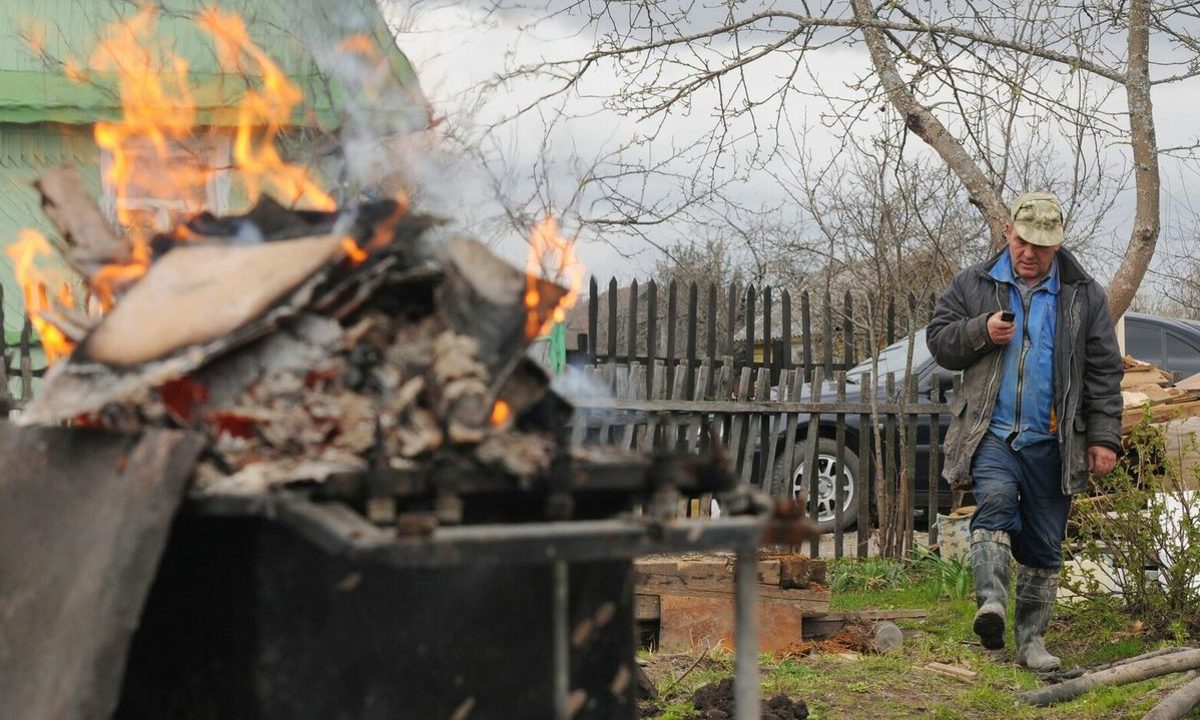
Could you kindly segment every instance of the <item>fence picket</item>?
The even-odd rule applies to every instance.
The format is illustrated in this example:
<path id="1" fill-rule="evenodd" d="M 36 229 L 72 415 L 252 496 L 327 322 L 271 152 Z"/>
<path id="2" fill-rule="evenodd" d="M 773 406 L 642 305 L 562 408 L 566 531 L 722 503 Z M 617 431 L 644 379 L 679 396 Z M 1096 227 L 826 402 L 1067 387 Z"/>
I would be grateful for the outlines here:
<path id="1" fill-rule="evenodd" d="M 749 416 L 745 442 L 742 452 L 744 458 L 741 470 L 741 481 L 746 484 L 759 485 L 754 477 L 755 445 L 758 438 L 763 417 L 763 413 L 754 413 Z M 770 372 L 768 368 L 759 368 L 756 372 L 753 400 L 763 400 L 769 398 Z M 761 455 L 761 445 L 757 454 Z"/>
<path id="2" fill-rule="evenodd" d="M 722 350 L 724 356 L 732 356 L 734 352 L 734 337 L 736 325 L 737 309 L 738 304 L 737 283 L 730 283 L 728 290 L 728 299 L 726 319 L 726 329 L 725 333 L 724 346 Z"/>
<path id="3" fill-rule="evenodd" d="M 677 311 L 677 282 L 673 279 L 668 286 L 666 368 L 668 384 L 673 384 L 676 368 L 676 353 Z"/>
<path id="4" fill-rule="evenodd" d="M 927 504 L 927 522 L 928 534 L 927 541 L 930 546 L 937 545 L 939 538 L 939 528 L 936 522 L 938 514 L 938 498 L 940 490 L 940 416 L 936 410 L 930 413 L 928 481 Z M 942 403 L 942 391 L 940 379 L 935 376 L 931 389 L 931 402 L 934 408 Z"/>
<path id="5" fill-rule="evenodd" d="M 618 295 L 618 287 L 616 278 L 612 277 L 609 282 L 608 299 L 607 358 L 610 363 L 615 363 L 617 356 Z"/>
<path id="6" fill-rule="evenodd" d="M 595 364 L 597 356 L 597 344 L 599 299 L 598 282 L 596 276 L 591 276 L 589 284 L 588 323 L 587 327 L 588 339 L 588 344 L 586 349 L 588 365 Z"/>
<path id="7" fill-rule="evenodd" d="M 767 433 L 768 441 L 764 446 L 767 450 L 766 462 L 762 470 L 762 488 L 769 493 L 773 491 L 775 484 L 777 456 L 779 442 L 778 437 L 785 419 L 780 413 L 770 413 L 765 417 L 770 421 L 764 420 L 764 425 L 768 425 L 770 429 Z M 789 375 L 786 370 L 779 374 L 776 391 L 778 399 L 782 400 L 787 397 Z"/>
<path id="8" fill-rule="evenodd" d="M 661 432 L 663 440 L 660 447 L 672 451 L 678 450 L 680 446 L 680 433 L 682 417 L 678 412 L 667 413 L 667 422 L 663 423 Z M 686 376 L 677 372 L 674 384 L 670 389 L 669 396 L 674 401 L 681 402 L 691 398 L 685 391 Z"/>
<path id="9" fill-rule="evenodd" d="M 782 292 L 781 303 L 782 354 L 781 363 L 783 368 L 789 370 L 793 369 L 792 347 L 793 335 L 792 331 L 791 300 L 790 292 L 786 289 Z"/>
<path id="10" fill-rule="evenodd" d="M 648 412 L 644 426 L 639 429 L 637 436 L 637 449 L 641 452 L 650 452 L 656 447 L 660 447 L 657 442 L 657 430 L 664 413 Z M 666 374 L 660 366 L 655 374 L 655 380 L 652 387 L 647 395 L 647 399 L 662 400 L 665 396 L 665 390 Z M 660 360 L 654 363 L 659 364 Z"/>
<path id="11" fill-rule="evenodd" d="M 686 434 L 686 451 L 693 454 L 699 449 L 700 435 L 704 419 L 701 414 L 693 413 L 688 419 Z M 709 387 L 712 367 L 708 359 L 702 361 L 698 374 L 698 380 L 695 391 L 690 399 L 695 400 L 707 399 L 704 388 Z"/>
<path id="12" fill-rule="evenodd" d="M 630 365 L 627 373 L 621 373 L 618 377 L 625 377 L 624 397 L 637 400 L 645 398 L 645 387 L 644 383 L 645 371 L 641 363 L 635 362 Z M 626 417 L 626 421 L 622 429 L 622 438 L 620 447 L 626 450 L 632 449 L 639 420 L 636 414 L 629 412 Z"/>
<path id="13" fill-rule="evenodd" d="M 870 516 L 870 493 L 868 477 L 871 468 L 870 441 L 873 428 L 873 416 L 866 414 L 859 414 L 859 434 L 857 480 L 856 494 L 858 501 L 857 548 L 857 557 L 861 559 L 868 556 L 871 527 Z M 860 386 L 863 394 L 875 392 L 875 385 L 869 373 L 863 373 L 860 377 Z"/>
<path id="14" fill-rule="evenodd" d="M 626 364 L 632 366 L 634 362 L 638 361 L 638 295 L 638 284 L 636 279 L 631 282 L 630 287 L 628 306 L 626 347 Z M 650 369 L 647 364 L 647 375 Z"/>
<path id="15" fill-rule="evenodd" d="M 833 350 L 834 344 L 832 313 L 832 305 L 830 293 L 826 290 L 823 297 L 822 320 L 822 340 L 823 356 L 822 361 L 825 377 L 832 377 L 833 367 Z"/>
<path id="16" fill-rule="evenodd" d="M 659 356 L 657 284 L 653 279 L 647 283 L 646 294 L 646 359 L 653 369 L 653 372 L 658 372 L 656 362 Z M 647 378 L 649 385 L 653 386 L 653 375 Z"/>
<path id="17" fill-rule="evenodd" d="M 846 470 L 844 461 L 846 445 L 846 417 L 844 413 L 837 413 L 835 417 L 835 435 L 837 472 L 835 478 L 834 498 L 835 514 L 834 551 L 836 558 L 842 558 L 844 554 L 843 545 L 844 541 L 843 520 L 845 493 Z M 846 400 L 846 373 L 839 370 L 836 374 L 836 390 L 835 399 L 838 404 Z"/>
<path id="18" fill-rule="evenodd" d="M 744 418 L 741 414 L 733 416 L 730 422 L 730 430 L 726 443 L 735 465 L 735 473 L 740 474 L 741 464 L 744 460 L 741 455 Z M 752 369 L 747 366 L 741 368 L 737 389 L 737 398 L 741 400 L 750 399 Z"/>
<path id="19" fill-rule="evenodd" d="M 784 463 L 776 480 L 771 494 L 780 497 L 790 497 L 794 495 L 793 489 L 795 469 L 798 465 L 796 456 L 797 438 L 799 422 L 799 413 L 789 412 L 787 416 L 784 456 Z M 788 397 L 789 401 L 801 399 L 804 380 L 804 373 L 802 369 L 792 370 L 792 384 Z"/>
<path id="20" fill-rule="evenodd" d="M 745 301 L 746 314 L 745 321 L 745 352 L 744 361 L 748 366 L 752 366 L 756 363 L 755 352 L 755 318 L 756 292 L 754 286 L 748 286 L 746 290 Z"/>
<path id="21" fill-rule="evenodd" d="M 32 360 L 31 345 L 32 327 L 31 320 L 26 316 L 20 336 L 20 362 L 22 385 L 22 392 L 21 403 L 23 407 L 32 400 L 33 393 L 32 382 Z"/>
<path id="22" fill-rule="evenodd" d="M 762 297 L 763 317 L 762 339 L 763 353 L 761 361 L 762 366 L 771 367 L 774 365 L 775 361 L 772 344 L 773 339 L 772 330 L 772 326 L 773 296 L 772 289 L 769 285 L 763 291 Z"/>
<path id="23" fill-rule="evenodd" d="M 694 386 L 694 375 L 697 364 L 697 335 L 699 322 L 698 309 L 698 287 L 695 282 L 691 282 L 688 291 L 688 303 L 686 327 L 685 354 L 686 366 L 685 371 L 686 387 L 689 397 Z"/>
<path id="24" fill-rule="evenodd" d="M 801 293 L 801 320 L 802 342 L 802 359 L 804 371 L 805 382 L 811 381 L 813 374 L 813 356 L 809 292 L 806 290 Z"/>
<path id="25" fill-rule="evenodd" d="M 818 445 L 820 414 L 816 412 L 810 414 L 806 436 L 804 456 L 804 478 L 808 487 L 807 502 L 809 509 L 810 517 L 814 523 L 818 523 L 819 510 L 818 503 L 819 490 L 818 469 L 819 465 L 818 450 Z M 811 402 L 819 403 L 822 395 L 823 373 L 822 369 L 818 367 L 814 369 L 811 387 Z M 814 537 L 810 543 L 810 556 L 814 558 L 819 557 L 820 547 L 820 537 Z"/>
<path id="26" fill-rule="evenodd" d="M 848 289 L 844 296 L 843 337 L 843 364 L 845 372 L 849 372 L 855 365 L 854 342 L 853 309 L 853 297 Z"/>

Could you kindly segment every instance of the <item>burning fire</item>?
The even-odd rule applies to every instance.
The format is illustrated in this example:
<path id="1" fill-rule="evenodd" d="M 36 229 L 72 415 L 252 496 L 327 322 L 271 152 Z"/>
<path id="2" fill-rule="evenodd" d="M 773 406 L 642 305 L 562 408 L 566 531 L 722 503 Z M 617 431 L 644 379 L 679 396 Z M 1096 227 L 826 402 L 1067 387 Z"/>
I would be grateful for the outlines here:
<path id="1" fill-rule="evenodd" d="M 497 399 L 493 407 L 490 419 L 490 425 L 493 427 L 499 427 L 505 424 L 511 415 L 511 407 L 507 402 L 501 399 Z"/>
<path id="2" fill-rule="evenodd" d="M 54 310 L 47 288 L 47 281 L 34 264 L 37 257 L 50 257 L 54 254 L 46 238 L 35 230 L 24 229 L 19 232 L 19 239 L 4 250 L 13 263 L 15 279 L 22 286 L 28 318 L 41 339 L 48 363 L 70 354 L 75 345 L 56 327 L 45 320 L 44 315 Z M 57 300 L 63 307 L 70 308 L 75 306 L 75 296 L 69 285 L 63 281 L 59 287 Z"/>
<path id="3" fill-rule="evenodd" d="M 574 241 L 560 236 L 556 219 L 552 216 L 548 216 L 532 228 L 529 239 L 530 249 L 527 261 L 525 302 L 526 312 L 526 337 L 531 339 L 548 332 L 552 324 L 564 321 L 565 311 L 575 306 L 583 281 L 584 267 L 574 253 Z M 546 317 L 539 312 L 541 297 L 537 281 L 542 276 L 567 287 L 567 293 Z"/>
<path id="4" fill-rule="evenodd" d="M 241 17 L 212 7 L 200 13 L 198 24 L 213 35 L 217 45 L 219 63 L 224 71 L 247 76 L 247 59 L 262 76 L 262 90 L 257 91 L 247 88 L 239 110 L 239 119 L 234 153 L 236 166 L 254 200 L 265 185 L 284 201 L 293 205 L 328 211 L 336 209 L 334 201 L 312 181 L 306 168 L 285 163 L 280 156 L 275 143 L 276 136 L 291 120 L 293 110 L 303 99 L 303 95 L 269 57 L 252 42 Z"/>
<path id="5" fill-rule="evenodd" d="M 204 135 L 198 132 L 197 96 L 189 81 L 189 63 L 170 50 L 170 43 L 155 38 L 156 10 L 148 5 L 131 17 L 109 23 L 85 64 L 69 57 L 62 61 L 68 79 L 82 83 L 113 77 L 119 94 L 122 118 L 116 122 L 96 121 L 95 142 L 108 155 L 103 177 L 114 196 L 116 219 L 130 239 L 132 261 L 102 267 L 88 279 L 104 312 L 111 308 L 118 292 L 145 274 L 150 262 L 150 237 L 207 208 L 209 185 L 216 172 L 229 170 L 233 180 L 243 185 L 252 204 L 265 189 L 287 205 L 327 211 L 336 209 L 332 198 L 317 186 L 306 168 L 284 162 L 275 144 L 279 134 L 290 122 L 304 95 L 251 39 L 241 17 L 211 7 L 198 14 L 197 25 L 212 35 L 221 69 L 245 81 L 245 91 L 230 116 L 238 119 L 232 139 L 232 162 L 205 157 Z M 52 309 L 45 288 L 54 286 L 33 263 L 33 257 L 53 254 L 44 236 L 27 230 L 6 251 L 18 268 L 16 275 L 24 291 L 28 313 L 52 361 L 71 351 L 71 342 L 44 318 Z M 352 263 L 364 261 L 367 253 L 349 238 L 342 248 Z M 36 55 L 44 53 L 44 32 L 27 31 L 27 44 Z M 345 51 L 365 53 L 365 37 L 346 46 Z M 138 201 L 153 198 L 152 208 Z"/>

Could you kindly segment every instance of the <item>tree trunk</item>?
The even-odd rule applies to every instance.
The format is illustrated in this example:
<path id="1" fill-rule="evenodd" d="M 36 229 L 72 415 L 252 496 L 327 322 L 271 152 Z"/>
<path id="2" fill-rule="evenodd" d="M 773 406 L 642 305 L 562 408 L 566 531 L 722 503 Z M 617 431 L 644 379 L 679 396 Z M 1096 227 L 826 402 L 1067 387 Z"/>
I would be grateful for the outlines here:
<path id="1" fill-rule="evenodd" d="M 1003 230 L 1010 217 L 1000 195 L 960 143 L 928 109 L 918 102 L 897 70 L 895 59 L 888 49 L 882 30 L 867 24 L 876 17 L 869 0 L 852 0 L 855 19 L 864 24 L 861 29 L 875 69 L 891 103 L 904 120 L 907 128 L 934 149 L 967 189 L 970 202 L 978 208 L 989 228 L 993 242 L 998 247 L 1003 241 Z"/>
<path id="2" fill-rule="evenodd" d="M 1130 4 L 1129 25 L 1128 64 L 1125 82 L 1129 116 L 1131 145 L 1133 150 L 1136 197 L 1136 209 L 1129 244 L 1122 260 L 1107 289 L 1110 311 L 1114 319 L 1125 313 L 1141 283 L 1154 252 L 1160 228 L 1160 179 L 1149 70 L 1149 0 L 1132 0 Z"/>
<path id="3" fill-rule="evenodd" d="M 1036 706 L 1046 706 L 1072 699 L 1094 688 L 1123 685 L 1151 678 L 1200 667 L 1200 648 L 1171 654 L 1130 663 L 1087 675 L 1055 685 L 1040 688 L 1020 694 L 1019 698 L 1023 701 Z"/>

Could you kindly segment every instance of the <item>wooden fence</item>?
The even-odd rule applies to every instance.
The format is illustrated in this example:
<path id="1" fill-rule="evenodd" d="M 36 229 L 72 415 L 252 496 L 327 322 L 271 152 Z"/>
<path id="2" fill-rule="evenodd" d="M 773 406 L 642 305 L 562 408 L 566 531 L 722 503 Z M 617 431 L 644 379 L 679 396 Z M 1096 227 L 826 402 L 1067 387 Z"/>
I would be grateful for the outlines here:
<path id="1" fill-rule="evenodd" d="M 807 380 L 819 366 L 827 378 L 838 370 L 846 370 L 908 333 L 910 321 L 919 328 L 932 316 L 935 293 L 894 297 L 878 300 L 846 291 L 837 299 L 827 292 L 811 293 L 807 290 L 799 292 L 798 315 L 794 313 L 792 292 L 787 289 L 707 285 L 666 283 L 664 298 L 656 281 L 632 282 L 625 288 L 619 287 L 616 278 L 609 279 L 607 292 L 602 295 L 597 278 L 590 279 L 586 309 L 586 332 L 578 333 L 570 361 L 577 366 L 608 363 L 641 364 L 646 370 L 647 389 L 651 388 L 658 360 L 672 377 L 678 366 L 691 369 L 689 376 L 705 361 L 715 367 L 725 358 L 732 358 L 736 369 L 744 367 L 771 367 L 776 381 L 781 370 L 802 369 Z M 571 325 L 578 330 L 583 325 L 578 320 Z"/>
<path id="2" fill-rule="evenodd" d="M 33 378 L 44 374 L 45 368 L 33 368 L 33 330 L 30 321 L 26 317 L 20 334 L 18 344 L 14 347 L 9 347 L 5 331 L 5 321 L 3 305 L 4 289 L 0 284 L 0 417 L 6 417 L 14 410 L 18 410 L 31 400 L 33 393 Z M 19 395 L 12 387 L 16 378 L 20 379 Z"/>
<path id="3" fill-rule="evenodd" d="M 933 387 L 926 398 L 919 397 L 914 375 L 906 372 L 899 381 L 890 372 L 883 381 L 886 394 L 879 399 L 868 375 L 848 380 L 868 389 L 858 401 L 847 402 L 847 374 L 834 371 L 834 395 L 823 394 L 824 369 L 816 367 L 812 384 L 806 384 L 803 368 L 785 369 L 773 377 L 770 367 L 740 366 L 729 356 L 716 365 L 702 359 L 694 378 L 683 372 L 671 373 L 663 360 L 647 366 L 635 361 L 629 365 L 606 364 L 584 369 L 591 392 L 576 400 L 578 411 L 571 430 L 576 443 L 603 443 L 644 451 L 658 448 L 691 451 L 708 448 L 710 427 L 732 458 L 738 478 L 776 496 L 787 496 L 798 490 L 807 497 L 818 497 L 818 442 L 832 443 L 836 463 L 833 556 L 847 555 L 842 520 L 847 471 L 852 475 L 856 517 L 871 518 L 872 481 L 878 486 L 886 477 L 897 503 L 905 551 L 913 547 L 915 510 L 922 509 L 929 520 L 927 542 L 936 544 L 941 461 L 941 417 L 948 417 L 941 388 Z M 922 508 L 915 507 L 917 497 L 919 421 L 927 417 L 925 474 L 928 491 Z M 867 556 L 871 522 L 858 522 L 853 554 Z M 708 497 L 688 501 L 686 513 L 706 515 L 711 502 Z M 803 465 L 801 487 L 793 487 L 794 472 Z M 822 555 L 818 540 L 808 549 L 813 558 Z M 846 467 L 847 448 L 855 455 L 854 467 Z M 810 502 L 809 513 L 816 520 L 819 508 Z M 876 445 L 873 427 L 878 426 L 880 442 Z"/>

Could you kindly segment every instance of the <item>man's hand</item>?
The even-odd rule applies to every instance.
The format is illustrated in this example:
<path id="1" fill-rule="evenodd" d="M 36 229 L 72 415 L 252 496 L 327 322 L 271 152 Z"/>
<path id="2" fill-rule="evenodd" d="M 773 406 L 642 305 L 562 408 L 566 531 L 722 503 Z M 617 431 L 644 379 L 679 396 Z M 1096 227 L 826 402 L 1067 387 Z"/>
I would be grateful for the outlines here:
<path id="1" fill-rule="evenodd" d="M 1014 322 L 1007 322 L 1001 319 L 1002 311 L 998 311 L 989 316 L 987 323 L 987 329 L 992 343 L 998 345 L 1004 345 L 1010 342 L 1014 336 L 1016 327 Z"/>
<path id="2" fill-rule="evenodd" d="M 1087 465 L 1089 470 L 1095 475 L 1099 477 L 1107 474 L 1112 471 L 1115 466 L 1116 460 L 1116 453 L 1111 449 L 1105 446 L 1098 445 L 1088 446 L 1087 457 Z"/>

